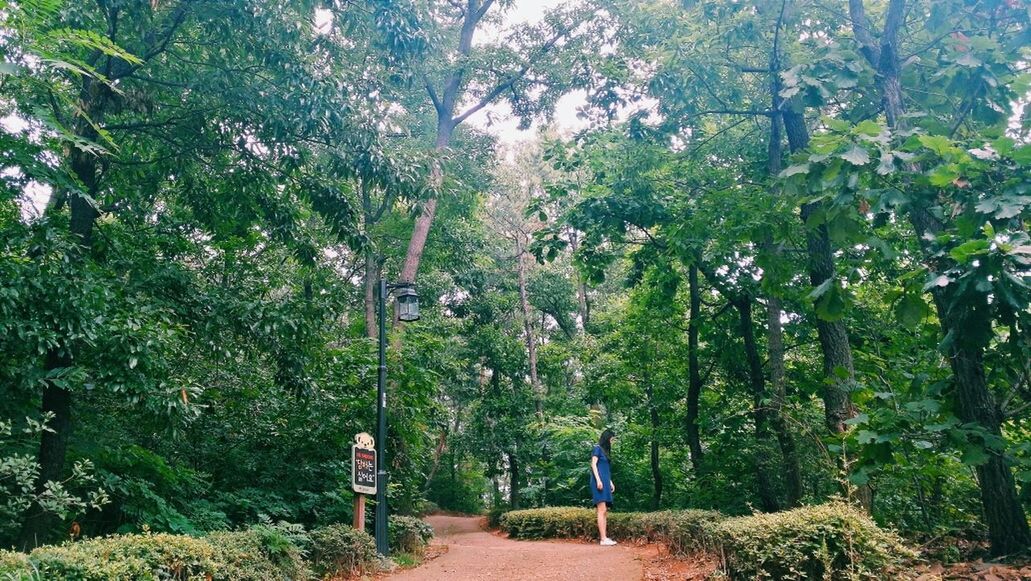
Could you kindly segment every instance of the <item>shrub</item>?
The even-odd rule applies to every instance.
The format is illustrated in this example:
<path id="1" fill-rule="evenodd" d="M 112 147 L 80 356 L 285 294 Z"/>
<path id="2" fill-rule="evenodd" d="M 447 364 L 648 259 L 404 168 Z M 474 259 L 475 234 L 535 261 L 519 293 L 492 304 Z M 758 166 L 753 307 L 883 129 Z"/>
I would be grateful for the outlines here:
<path id="1" fill-rule="evenodd" d="M 645 513 L 609 513 L 608 525 L 610 537 L 623 540 L 643 540 L 663 542 L 676 554 L 707 551 L 720 555 L 726 575 L 732 579 L 818 580 L 822 581 L 880 579 L 887 577 L 906 560 L 916 556 L 895 534 L 879 528 L 868 516 L 845 504 L 831 503 L 778 513 L 732 518 L 726 518 L 716 512 L 692 510 Z M 579 508 L 544 508 L 508 512 L 500 517 L 501 527 L 514 538 L 596 538 L 597 530 L 594 510 Z"/>
<path id="2" fill-rule="evenodd" d="M 608 520 L 608 532 L 611 537 L 630 540 L 639 540 L 665 543 L 672 553 L 682 555 L 714 548 L 714 528 L 724 517 L 719 512 L 700 510 L 680 510 L 643 513 L 610 513 Z"/>
<path id="3" fill-rule="evenodd" d="M 215 565 L 213 575 L 213 581 L 266 581 L 286 579 L 306 579 L 311 576 L 304 562 L 300 549 L 286 536 L 272 527 L 264 526 L 257 526 L 244 531 L 226 532 L 214 532 L 204 538 L 212 547 Z"/>
<path id="4" fill-rule="evenodd" d="M 167 580 L 256 581 L 302 580 L 310 577 L 298 547 L 274 528 L 259 526 L 246 531 L 214 533 L 203 538 L 166 534 L 121 535 L 37 548 L 28 554 L 0 552 L 0 579 L 22 581 L 41 579 L 59 579 L 73 581 Z"/>
<path id="5" fill-rule="evenodd" d="M 433 531 L 430 525 L 418 518 L 407 516 L 395 516 L 390 518 L 388 531 L 390 547 L 394 550 L 408 553 L 419 554 L 433 537 Z"/>
<path id="6" fill-rule="evenodd" d="M 878 527 L 868 516 L 844 504 L 832 503 L 825 505 L 806 507 L 784 512 L 727 519 L 715 526 L 717 541 L 723 550 L 724 566 L 730 578 L 799 580 L 816 579 L 880 579 L 899 566 L 904 559 L 915 557 L 914 552 L 907 548 L 897 536 Z"/>
<path id="7" fill-rule="evenodd" d="M 502 515 L 500 519 L 500 527 L 514 538 L 532 539 L 543 538 L 594 538 L 597 531 L 594 511 L 586 508 L 555 507 L 512 511 Z"/>
<path id="8" fill-rule="evenodd" d="M 374 540 L 370 535 L 343 524 L 336 524 L 316 529 L 310 533 L 309 560 L 313 572 L 320 578 L 331 576 L 365 573 L 373 569 L 378 559 Z"/>
<path id="9" fill-rule="evenodd" d="M 434 514 L 440 512 L 441 508 L 433 501 L 424 499 L 420 499 L 415 505 L 414 515 L 419 516 L 424 516 Z"/>
<path id="10" fill-rule="evenodd" d="M 94 539 L 55 546 L 42 546 L 32 551 L 27 557 L 38 572 L 40 578 L 89 581 L 102 581 L 128 579 L 147 579 L 205 580 L 214 569 L 212 546 L 201 540 L 183 536 L 164 534 L 146 534 L 118 536 Z"/>
<path id="11" fill-rule="evenodd" d="M 0 580 L 7 581 L 33 581 L 40 578 L 26 555 L 22 553 L 0 550 Z"/>

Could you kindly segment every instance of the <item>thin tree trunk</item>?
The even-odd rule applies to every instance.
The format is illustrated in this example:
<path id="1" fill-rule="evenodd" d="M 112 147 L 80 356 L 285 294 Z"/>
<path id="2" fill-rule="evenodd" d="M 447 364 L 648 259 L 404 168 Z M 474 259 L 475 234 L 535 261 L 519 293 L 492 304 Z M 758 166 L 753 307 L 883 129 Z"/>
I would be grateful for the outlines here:
<path id="1" fill-rule="evenodd" d="M 516 453 L 511 452 L 506 455 L 509 462 L 510 474 L 510 505 L 512 509 L 516 509 L 520 508 L 521 498 L 521 494 L 519 478 L 519 470 L 517 457 Z"/>
<path id="2" fill-rule="evenodd" d="M 758 494 L 761 508 L 767 512 L 779 511 L 779 504 L 773 486 L 773 469 L 768 456 L 762 449 L 771 441 L 769 416 L 765 401 L 767 397 L 761 359 L 755 339 L 754 323 L 752 319 L 752 306 L 751 297 L 746 296 L 735 300 L 734 304 L 739 313 L 739 329 L 744 345 L 748 369 L 750 387 L 753 394 L 753 415 L 755 427 L 757 453 L 755 458 Z"/>
<path id="3" fill-rule="evenodd" d="M 699 365 L 699 334 L 701 301 L 697 266 L 690 264 L 688 276 L 689 280 L 690 310 L 688 330 L 688 362 L 689 384 L 687 398 L 686 433 L 692 464 L 696 473 L 701 473 L 703 464 L 703 456 L 698 423 L 700 394 L 702 389 L 702 382 Z"/>
<path id="4" fill-rule="evenodd" d="M 535 412 L 539 418 L 543 413 L 543 395 L 538 375 L 536 340 L 534 335 L 527 289 L 525 255 L 526 254 L 522 239 L 522 233 L 516 232 L 517 270 L 519 293 L 524 329 L 524 338 L 528 355 L 531 385 L 534 395 Z"/>
<path id="5" fill-rule="evenodd" d="M 364 315 L 366 334 L 369 338 L 376 339 L 378 330 L 376 311 L 376 289 L 379 277 L 378 266 L 374 252 L 371 247 L 365 250 L 364 285 Z M 371 238 L 371 230 L 374 218 L 371 199 L 367 184 L 362 183 L 361 188 L 365 233 L 367 237 Z"/>
<path id="6" fill-rule="evenodd" d="M 651 510 L 657 510 L 660 508 L 663 489 L 663 481 L 660 466 L 659 450 L 660 420 L 658 409 L 654 399 L 654 390 L 650 380 L 646 379 L 646 395 L 648 400 L 649 414 L 651 427 L 650 450 L 650 464 L 653 481 L 653 495 L 651 501 Z"/>
<path id="7" fill-rule="evenodd" d="M 582 329 L 586 330 L 590 316 L 586 290 L 582 275 L 577 272 L 574 274 L 577 294 L 578 310 Z M 575 254 L 579 247 L 579 242 L 577 232 L 571 229 L 570 236 L 570 249 Z"/>
<path id="8" fill-rule="evenodd" d="M 771 387 L 769 405 L 773 428 L 783 457 L 788 506 L 796 506 L 800 504 L 803 492 L 801 469 L 795 442 L 788 428 L 786 416 L 785 355 L 781 318 L 783 311 L 780 300 L 772 286 L 768 285 L 771 289 L 767 294 L 767 346 Z M 771 180 L 776 178 L 781 170 L 782 151 L 781 118 L 775 114 L 770 117 L 770 134 L 768 148 L 767 170 Z M 767 229 L 761 245 L 775 260 L 779 260 L 782 253 L 773 238 L 771 230 Z M 774 74 L 771 89 L 773 108 L 776 112 L 782 102 L 780 95 L 780 77 Z M 775 43 L 770 69 L 779 70 L 779 47 Z"/>
<path id="9" fill-rule="evenodd" d="M 783 334 L 781 319 L 782 311 L 779 298 L 768 295 L 767 302 L 768 346 L 767 344 L 770 372 L 770 383 L 769 404 L 771 423 L 783 457 L 784 471 L 788 506 L 799 506 L 803 495 L 803 484 L 800 463 L 795 442 L 787 423 L 785 408 L 786 401 Z"/>
<path id="10" fill-rule="evenodd" d="M 932 292 L 943 335 L 959 333 L 948 346 L 948 356 L 955 386 L 956 413 L 963 422 L 978 425 L 989 435 L 1000 441 L 1005 440 L 1002 431 L 1003 415 L 986 381 L 982 346 L 966 340 L 961 331 L 983 322 L 975 320 L 978 315 L 971 314 L 969 307 L 954 299 L 950 287 L 935 287 Z M 988 460 L 976 467 L 985 521 L 988 526 L 992 555 L 1005 555 L 1019 552 L 1031 546 L 1031 535 L 1026 514 L 1019 500 L 1011 467 L 1000 451 L 987 449 Z M 936 220 L 925 209 L 911 209 L 910 216 L 917 233 L 922 239 L 924 234 L 938 231 Z"/>

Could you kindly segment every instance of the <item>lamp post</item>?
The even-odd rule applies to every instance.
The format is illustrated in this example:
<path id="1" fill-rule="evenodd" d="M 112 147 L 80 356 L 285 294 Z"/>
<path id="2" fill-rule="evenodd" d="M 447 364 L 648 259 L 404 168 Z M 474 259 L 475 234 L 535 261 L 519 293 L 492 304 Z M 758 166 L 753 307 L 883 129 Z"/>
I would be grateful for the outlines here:
<path id="1" fill-rule="evenodd" d="M 387 478 L 386 462 L 387 420 L 386 391 L 386 301 L 391 290 L 399 290 L 397 298 L 397 312 L 399 321 L 407 322 L 419 320 L 418 296 L 411 283 L 388 284 L 385 278 L 381 277 L 379 287 L 378 335 L 379 359 L 377 394 L 377 432 L 376 439 L 378 464 L 375 521 L 375 539 L 377 552 L 385 556 L 389 554 L 388 533 Z"/>

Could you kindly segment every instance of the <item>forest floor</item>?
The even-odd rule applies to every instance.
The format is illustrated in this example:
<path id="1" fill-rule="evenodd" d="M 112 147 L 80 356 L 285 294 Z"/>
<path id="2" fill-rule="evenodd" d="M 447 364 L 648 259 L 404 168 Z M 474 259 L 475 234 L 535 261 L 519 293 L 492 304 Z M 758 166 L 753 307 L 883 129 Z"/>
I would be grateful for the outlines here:
<path id="1" fill-rule="evenodd" d="M 437 515 L 425 519 L 434 527 L 436 535 L 435 543 L 448 545 L 447 551 L 418 567 L 398 572 L 384 577 L 392 581 L 434 581 L 444 579 L 451 581 L 515 580 L 550 581 L 629 581 L 643 579 L 646 557 L 633 547 L 604 547 L 594 544 L 565 541 L 515 541 L 484 530 L 481 517 L 468 517 Z"/>

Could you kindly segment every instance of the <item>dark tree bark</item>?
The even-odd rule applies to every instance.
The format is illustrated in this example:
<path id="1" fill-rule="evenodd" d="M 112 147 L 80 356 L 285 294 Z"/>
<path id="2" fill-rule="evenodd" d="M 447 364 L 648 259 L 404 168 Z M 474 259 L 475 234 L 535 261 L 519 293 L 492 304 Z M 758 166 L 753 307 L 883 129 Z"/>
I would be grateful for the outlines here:
<path id="1" fill-rule="evenodd" d="M 692 464 L 696 473 L 701 473 L 703 469 L 703 455 L 698 424 L 700 395 L 702 388 L 702 382 L 699 365 L 699 336 L 701 299 L 698 276 L 698 268 L 693 263 L 689 268 L 688 276 L 689 282 L 690 308 L 688 331 L 688 364 L 689 382 L 687 398 L 686 427 L 686 433 Z"/>
<path id="2" fill-rule="evenodd" d="M 848 428 L 846 421 L 856 416 L 858 412 L 851 400 L 851 392 L 855 384 L 855 372 L 847 328 L 842 321 L 828 321 L 817 318 L 816 323 L 823 360 L 824 377 L 826 381 L 822 396 L 825 407 L 825 423 L 833 434 L 843 434 Z M 808 273 L 811 284 L 817 286 L 836 275 L 834 255 L 827 227 L 822 225 L 807 228 L 806 239 Z M 790 150 L 796 152 L 805 149 L 809 142 L 809 136 L 803 115 L 786 103 L 782 115 Z M 821 203 L 809 203 L 802 206 L 801 217 L 806 224 L 815 212 L 821 209 Z"/>
<path id="3" fill-rule="evenodd" d="M 35 485 L 36 494 L 43 493 L 47 482 L 60 480 L 63 473 L 69 440 L 72 432 L 72 409 L 73 397 L 71 392 L 48 381 L 43 389 L 41 411 L 44 416 L 52 414 L 53 418 L 49 423 L 50 431 L 42 431 L 37 459 L 40 469 Z M 69 230 L 78 244 L 79 260 L 86 260 L 92 246 L 94 227 L 100 212 L 83 196 L 73 193 L 69 195 L 70 221 Z M 48 540 L 48 533 L 57 520 L 53 514 L 41 510 L 35 511 L 33 506 L 22 525 L 19 545 L 24 549 L 31 549 Z M 97 192 L 98 158 L 75 148 L 69 155 L 69 168 L 83 184 L 90 197 L 95 198 Z M 44 369 L 48 372 L 74 366 L 73 345 L 67 345 L 52 348 L 45 354 Z M 83 123 L 79 128 L 79 134 L 91 141 L 97 138 L 96 132 L 91 125 Z M 84 82 L 82 93 L 84 98 L 92 94 L 92 85 L 87 78 Z M 93 109 L 99 112 L 100 102 Z"/>
<path id="4" fill-rule="evenodd" d="M 779 511 L 780 505 L 774 490 L 774 469 L 767 454 L 762 451 L 763 446 L 772 441 L 769 415 L 765 402 L 767 397 L 761 359 L 755 339 L 754 323 L 752 319 L 752 303 L 750 297 L 742 297 L 733 302 L 739 313 L 739 332 L 743 340 L 748 368 L 749 385 L 753 395 L 753 415 L 756 435 L 757 455 L 755 459 L 757 483 L 760 505 L 765 512 Z"/>
<path id="5" fill-rule="evenodd" d="M 932 295 L 944 337 L 954 333 L 957 337 L 948 345 L 948 357 L 953 376 L 958 415 L 962 421 L 977 424 L 989 434 L 1001 440 L 1003 415 L 986 381 L 983 356 L 985 346 L 967 338 L 967 331 L 973 326 L 988 324 L 972 305 L 955 300 L 951 286 L 933 288 Z M 906 8 L 906 0 L 890 0 L 885 18 L 885 24 L 878 44 L 873 37 L 862 0 L 849 0 L 849 8 L 853 31 L 862 54 L 878 72 L 877 78 L 882 92 L 882 101 L 889 126 L 896 132 L 904 130 L 905 109 L 899 54 L 899 31 L 903 24 Z M 985 518 L 988 527 L 992 553 L 996 555 L 1016 553 L 1031 546 L 1031 534 L 1025 513 L 1018 497 L 1011 468 L 1001 453 L 995 450 L 988 450 L 988 460 L 976 468 Z M 941 222 L 930 212 L 927 199 L 918 196 L 909 208 L 909 219 L 922 246 L 926 247 L 925 234 L 935 235 L 943 229 Z M 926 258 L 933 269 L 937 266 L 932 258 Z"/>
<path id="6" fill-rule="evenodd" d="M 803 488 L 800 464 L 794 439 L 788 428 L 786 414 L 785 355 L 781 318 L 783 311 L 780 298 L 770 284 L 771 289 L 767 294 L 767 346 L 769 366 L 770 390 L 769 404 L 772 423 L 783 458 L 788 506 L 797 506 L 801 503 Z M 767 170 L 771 180 L 776 179 L 781 170 L 783 151 L 781 126 L 783 121 L 775 112 L 770 118 L 770 134 L 768 142 Z M 771 231 L 767 229 L 762 245 L 765 251 L 778 260 L 782 253 L 779 246 L 775 243 Z M 777 112 L 782 102 L 780 95 L 780 77 L 774 74 L 771 81 L 772 109 Z M 770 70 L 778 70 L 780 66 L 779 42 L 775 40 L 770 61 Z M 777 39 L 780 31 L 778 26 Z"/>
<path id="7" fill-rule="evenodd" d="M 590 314 L 586 288 L 582 275 L 575 273 L 578 310 L 582 327 L 584 329 L 588 327 Z M 570 250 L 575 255 L 579 247 L 579 240 L 576 230 L 571 230 L 569 235 L 570 241 Z"/>
<path id="8" fill-rule="evenodd" d="M 509 464 L 510 474 L 510 505 L 512 509 L 520 509 L 521 497 L 520 483 L 519 478 L 520 476 L 517 457 L 516 453 L 511 452 L 507 454 Z"/>
<path id="9" fill-rule="evenodd" d="M 646 386 L 645 388 L 649 413 L 651 431 L 650 444 L 650 465 L 653 481 L 653 495 L 651 501 L 651 510 L 659 510 L 663 489 L 663 480 L 661 472 L 659 452 L 660 448 L 659 437 L 661 428 L 658 408 L 654 399 L 654 389 L 649 379 L 645 378 Z"/>

